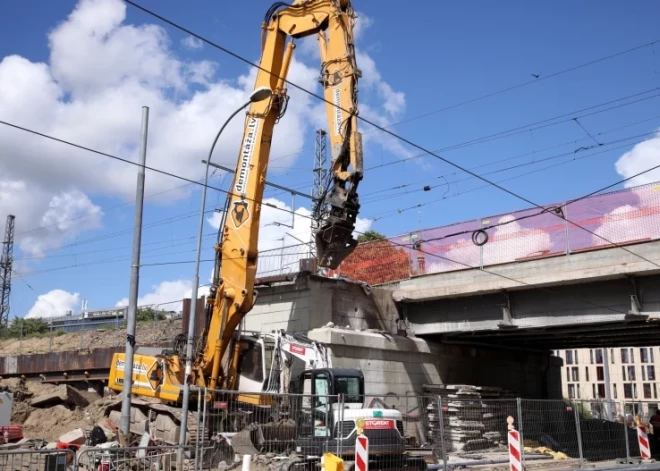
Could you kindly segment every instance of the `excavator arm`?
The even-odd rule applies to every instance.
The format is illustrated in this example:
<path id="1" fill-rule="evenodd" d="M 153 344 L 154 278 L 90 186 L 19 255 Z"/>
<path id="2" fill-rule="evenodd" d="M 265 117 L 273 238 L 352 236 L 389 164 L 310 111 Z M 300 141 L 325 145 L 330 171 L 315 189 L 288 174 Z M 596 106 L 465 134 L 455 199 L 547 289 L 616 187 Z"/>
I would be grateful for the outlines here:
<path id="1" fill-rule="evenodd" d="M 249 108 L 236 170 L 228 197 L 219 242 L 216 246 L 216 275 L 207 304 L 207 324 L 202 347 L 194 363 L 196 383 L 203 387 L 235 389 L 236 371 L 240 354 L 240 343 L 236 342 L 227 367 L 223 370 L 221 361 L 242 319 L 252 308 L 256 300 L 254 288 L 257 268 L 259 223 L 274 125 L 285 113 L 288 100 L 286 78 L 297 39 L 317 34 L 322 62 L 320 80 L 324 89 L 332 153 L 331 185 L 324 198 L 329 210 L 315 235 L 319 266 L 334 268 L 352 251 L 357 243 L 352 236 L 359 207 L 357 189 L 363 170 L 361 137 L 357 130 L 357 82 L 360 74 L 356 66 L 353 39 L 353 29 L 356 17 L 349 0 L 299 0 L 290 5 L 278 1 L 267 12 L 263 27 L 262 52 L 255 88 L 266 87 L 273 91 L 270 100 L 252 103 Z"/>

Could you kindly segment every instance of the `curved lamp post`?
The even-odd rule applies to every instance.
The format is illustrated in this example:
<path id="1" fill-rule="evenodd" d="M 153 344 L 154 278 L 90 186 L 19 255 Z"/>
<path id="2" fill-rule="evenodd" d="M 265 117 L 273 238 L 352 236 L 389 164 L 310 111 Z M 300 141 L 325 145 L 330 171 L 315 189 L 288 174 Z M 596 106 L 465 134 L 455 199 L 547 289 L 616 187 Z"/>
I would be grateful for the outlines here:
<path id="1" fill-rule="evenodd" d="M 189 380 L 192 370 L 193 342 L 193 335 L 195 324 L 199 279 L 199 269 L 201 254 L 201 241 L 202 243 L 206 199 L 208 183 L 209 168 L 213 152 L 220 136 L 230 121 L 242 110 L 251 104 L 269 99 L 272 95 L 272 91 L 266 87 L 259 87 L 250 96 L 249 100 L 241 106 L 228 117 L 218 132 L 213 142 L 206 162 L 204 182 L 202 190 L 201 206 L 197 240 L 196 256 L 192 289 L 186 353 L 185 377 L 183 387 L 183 393 L 182 414 L 179 444 L 184 447 L 187 429 L 187 416 L 188 410 L 190 389 Z"/>

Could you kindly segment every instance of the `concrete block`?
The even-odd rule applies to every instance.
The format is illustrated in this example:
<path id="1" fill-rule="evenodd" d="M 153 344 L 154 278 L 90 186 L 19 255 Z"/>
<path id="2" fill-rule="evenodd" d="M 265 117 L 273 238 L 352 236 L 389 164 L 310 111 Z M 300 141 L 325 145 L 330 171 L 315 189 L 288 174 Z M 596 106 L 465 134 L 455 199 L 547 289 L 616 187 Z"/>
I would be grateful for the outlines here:
<path id="1" fill-rule="evenodd" d="M 89 401 L 77 390 L 67 385 L 60 385 L 57 391 L 51 394 L 39 396 L 30 400 L 30 404 L 34 407 L 41 408 L 50 407 L 62 403 L 71 405 L 82 408 L 89 406 Z"/>
<path id="2" fill-rule="evenodd" d="M 80 429 L 75 429 L 59 437 L 59 441 L 63 443 L 77 444 L 81 445 L 85 443 L 86 439 L 84 430 L 79 428 Z"/>

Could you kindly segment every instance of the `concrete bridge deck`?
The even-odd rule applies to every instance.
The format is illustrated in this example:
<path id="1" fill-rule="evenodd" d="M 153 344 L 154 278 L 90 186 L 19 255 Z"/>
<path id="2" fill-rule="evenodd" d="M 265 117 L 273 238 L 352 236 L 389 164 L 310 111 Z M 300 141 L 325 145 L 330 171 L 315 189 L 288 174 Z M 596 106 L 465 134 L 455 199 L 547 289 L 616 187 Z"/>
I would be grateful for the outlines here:
<path id="1" fill-rule="evenodd" d="M 622 247 L 613 247 L 582 253 L 488 267 L 484 270 L 473 269 L 422 276 L 399 282 L 391 294 L 417 335 L 439 339 L 445 342 L 498 345 L 520 348 L 547 349 L 570 347 L 649 345 L 660 344 L 660 240 Z"/>

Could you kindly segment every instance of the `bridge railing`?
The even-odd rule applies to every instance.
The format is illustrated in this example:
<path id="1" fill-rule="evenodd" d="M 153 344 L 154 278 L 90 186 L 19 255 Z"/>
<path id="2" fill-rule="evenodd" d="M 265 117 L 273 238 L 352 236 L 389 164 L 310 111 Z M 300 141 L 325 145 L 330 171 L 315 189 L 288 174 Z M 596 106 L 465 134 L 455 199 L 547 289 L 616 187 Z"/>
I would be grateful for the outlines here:
<path id="1" fill-rule="evenodd" d="M 571 201 L 565 201 L 539 208 L 529 209 L 472 220 L 451 225 L 415 231 L 387 239 L 360 244 L 338 269 L 329 273 L 330 277 L 343 276 L 375 285 L 394 282 L 422 275 L 477 268 L 550 257 L 563 256 L 610 247 L 614 244 L 633 244 L 660 239 L 660 183 L 653 183 Z"/>

